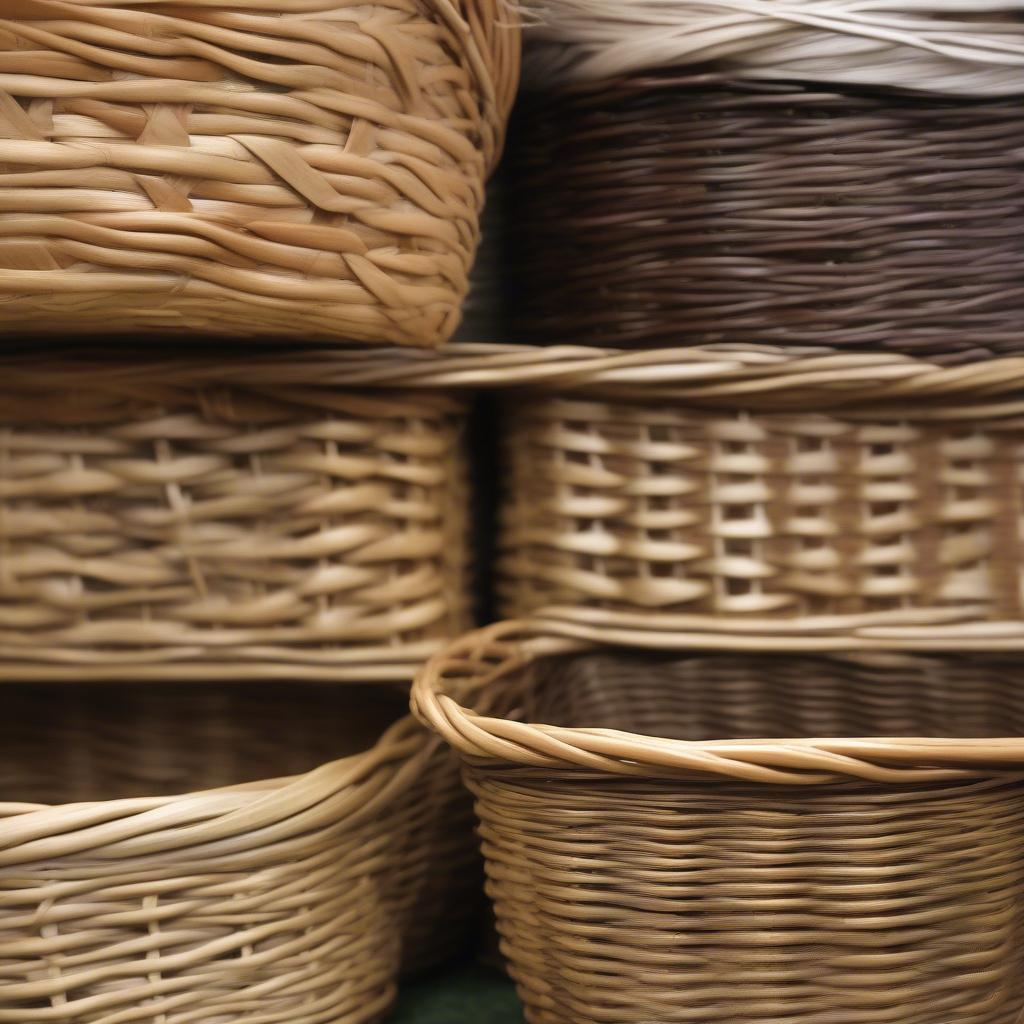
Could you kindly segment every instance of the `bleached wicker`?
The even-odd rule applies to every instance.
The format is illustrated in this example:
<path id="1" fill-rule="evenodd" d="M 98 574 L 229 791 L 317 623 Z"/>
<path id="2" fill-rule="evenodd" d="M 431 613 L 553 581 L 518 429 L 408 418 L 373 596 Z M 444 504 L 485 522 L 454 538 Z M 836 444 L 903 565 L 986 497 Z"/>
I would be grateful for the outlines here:
<path id="1" fill-rule="evenodd" d="M 476 244 L 484 181 L 497 158 L 518 75 L 519 33 L 514 6 L 498 0 L 373 0 L 183 0 L 171 5 L 98 0 L 7 0 L 0 8 L 0 331 L 15 332 L 189 334 L 437 345 L 454 332 Z"/>
<path id="2" fill-rule="evenodd" d="M 1024 4 L 1019 0 L 699 0 L 631 0 L 627 6 L 616 0 L 527 0 L 526 9 L 533 15 L 528 37 L 527 82 L 538 88 L 561 82 L 603 79 L 665 67 L 700 69 L 714 66 L 746 79 L 841 83 L 941 92 L 953 95 L 993 96 L 1024 93 Z"/>
<path id="3" fill-rule="evenodd" d="M 291 684 L 266 687 L 3 686 L 0 691 L 0 1017 L 2 1024 L 220 1024 L 241 1019 L 268 1024 L 365 1024 L 382 1019 L 393 999 L 399 974 L 442 960 L 462 944 L 473 916 L 476 875 L 469 804 L 460 785 L 455 759 L 405 712 L 398 691 Z"/>
<path id="4" fill-rule="evenodd" d="M 414 687 L 414 708 L 461 755 L 476 802 L 491 893 L 502 943 L 531 1024 L 607 1024 L 614 1021 L 704 1024 L 1016 1024 L 1024 1010 L 1024 719 L 1020 661 L 879 654 L 839 658 L 691 655 L 685 639 L 668 629 L 594 630 L 587 638 L 554 622 L 502 624 L 464 637 L 425 666 Z"/>
<path id="5" fill-rule="evenodd" d="M 471 622 L 464 400 L 441 392 L 359 391 L 315 386 L 316 374 L 304 374 L 305 383 L 245 383 L 245 361 L 222 365 L 208 378 L 202 360 L 152 364 L 121 360 L 66 365 L 25 361 L 0 368 L 0 679 L 161 679 L 266 678 L 370 681 L 410 679 L 416 663 Z"/>

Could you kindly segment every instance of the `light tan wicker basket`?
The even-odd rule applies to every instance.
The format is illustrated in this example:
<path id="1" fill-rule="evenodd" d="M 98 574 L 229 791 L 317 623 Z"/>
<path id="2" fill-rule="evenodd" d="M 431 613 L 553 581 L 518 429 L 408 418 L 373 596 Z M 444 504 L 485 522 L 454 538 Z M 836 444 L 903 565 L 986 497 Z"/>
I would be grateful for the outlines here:
<path id="1" fill-rule="evenodd" d="M 503 946 L 532 1024 L 595 1024 L 615 1021 L 742 1024 L 1016 1024 L 1024 1010 L 1024 710 L 1020 660 L 926 658 L 884 653 L 848 657 L 688 655 L 673 632 L 624 632 L 586 643 L 553 623 L 511 624 L 473 633 L 430 661 L 414 685 L 414 709 L 460 752 L 479 813 L 487 872 Z"/>
<path id="2" fill-rule="evenodd" d="M 324 0 L 186 0 L 174 5 L 125 4 L 115 0 L 8 0 L 0 10 L 0 326 L 7 332 L 163 332 L 388 342 L 429 346 L 445 341 L 455 329 L 477 241 L 485 177 L 497 159 L 518 75 L 519 34 L 512 5 L 498 0 L 378 0 L 356 4 Z"/>
<path id="3" fill-rule="evenodd" d="M 827 355 L 731 369 L 648 354 L 616 388 L 513 395 L 508 402 L 504 445 L 507 461 L 500 568 L 503 610 L 509 617 L 556 605 L 566 620 L 644 622 L 655 616 L 701 646 L 772 643 L 789 648 L 902 645 L 928 647 L 938 643 L 1021 647 L 1024 643 L 1024 518 L 1021 513 L 1024 447 L 1020 359 L 941 369 L 914 361 L 858 366 Z"/>
<path id="4" fill-rule="evenodd" d="M 243 679 L 409 680 L 419 661 L 471 623 L 463 401 L 436 392 L 346 391 L 306 384 L 246 384 L 244 363 L 215 367 L 200 380 L 201 362 L 129 365 L 124 362 L 0 368 L 0 679 Z"/>
<path id="5" fill-rule="evenodd" d="M 5 686 L 0 691 L 0 1022 L 7 1024 L 258 1021 L 277 1024 L 362 1024 L 380 1019 L 392 1002 L 399 973 L 442 960 L 461 945 L 473 921 L 476 871 L 470 804 L 459 782 L 456 760 L 407 714 L 398 692 L 290 683 L 267 687 L 101 687 Z"/>

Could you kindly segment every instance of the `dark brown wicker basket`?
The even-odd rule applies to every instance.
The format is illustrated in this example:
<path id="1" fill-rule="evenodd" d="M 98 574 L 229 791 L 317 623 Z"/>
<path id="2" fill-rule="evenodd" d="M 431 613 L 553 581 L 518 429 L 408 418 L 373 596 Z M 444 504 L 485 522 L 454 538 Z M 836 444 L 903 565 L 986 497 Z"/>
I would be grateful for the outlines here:
<path id="1" fill-rule="evenodd" d="M 712 76 L 688 77 L 663 73 L 569 88 L 524 100 L 513 136 L 513 245 L 518 273 L 513 296 L 520 339 L 541 344 L 579 342 L 629 348 L 718 342 L 883 348 L 956 360 L 1021 350 L 1024 297 L 1024 118 L 1019 100 L 982 101 L 724 82 Z"/>

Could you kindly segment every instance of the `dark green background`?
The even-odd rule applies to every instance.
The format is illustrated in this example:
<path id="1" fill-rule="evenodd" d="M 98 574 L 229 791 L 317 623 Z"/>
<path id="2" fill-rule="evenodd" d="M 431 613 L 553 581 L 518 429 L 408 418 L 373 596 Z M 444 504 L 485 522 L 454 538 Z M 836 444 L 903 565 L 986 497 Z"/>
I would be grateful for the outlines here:
<path id="1" fill-rule="evenodd" d="M 496 970 L 473 966 L 421 980 L 404 988 L 395 1012 L 387 1020 L 387 1024 L 523 1024 L 523 1016 L 511 982 Z"/>

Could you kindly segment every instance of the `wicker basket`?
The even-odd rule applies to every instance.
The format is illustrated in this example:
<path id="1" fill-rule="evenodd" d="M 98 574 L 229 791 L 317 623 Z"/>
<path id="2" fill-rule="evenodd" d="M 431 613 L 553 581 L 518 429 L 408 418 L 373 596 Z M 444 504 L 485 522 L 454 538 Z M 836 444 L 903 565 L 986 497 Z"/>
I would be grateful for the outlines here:
<path id="1" fill-rule="evenodd" d="M 1020 327 L 1024 309 L 1024 131 L 1019 98 L 978 100 L 887 95 L 784 84 L 730 83 L 713 75 L 689 77 L 664 73 L 579 85 L 525 99 L 511 146 L 515 314 L 519 340 L 543 344 L 584 343 L 624 348 L 728 343 L 887 349 L 954 360 L 1023 350 Z"/>
<path id="2" fill-rule="evenodd" d="M 615 638 L 647 653 L 577 643 L 539 626 L 508 625 L 470 635 L 430 662 L 413 689 L 417 713 L 460 752 L 477 805 L 489 882 L 504 948 L 532 1024 L 592 1024 L 615 1021 L 742 1024 L 1015 1024 L 1024 1008 L 1024 738 L 1020 663 L 881 655 L 842 659 L 685 655 L 672 634 L 636 633 Z"/>
<path id="3" fill-rule="evenodd" d="M 1024 518 L 1021 514 L 1024 432 L 1019 396 L 993 402 L 983 396 L 1003 375 L 1020 377 L 1020 360 L 965 367 L 936 377 L 969 386 L 956 399 L 924 375 L 895 382 L 904 394 L 919 390 L 919 399 L 885 402 L 883 372 L 857 383 L 853 366 L 848 388 L 814 389 L 815 359 L 791 364 L 792 374 L 709 382 L 688 401 L 658 394 L 655 366 L 646 367 L 650 388 L 633 387 L 639 397 L 528 394 L 508 400 L 503 441 L 506 459 L 498 585 L 507 618 L 557 605 L 571 621 L 646 621 L 654 615 L 703 647 L 774 644 L 793 650 L 850 645 L 930 647 L 949 640 L 973 646 L 1024 646 Z"/>
<path id="4" fill-rule="evenodd" d="M 484 179 L 496 160 L 517 79 L 519 36 L 511 6 L 496 0 L 380 0 L 346 5 L 329 0 L 282 0 L 278 3 L 187 0 L 175 6 L 125 4 L 112 0 L 67 5 L 59 0 L 15 0 L 0 12 L 0 137 L 4 137 L 0 194 L 0 320 L 6 332 L 161 332 L 375 341 L 431 346 L 446 340 L 455 329 L 478 236 Z"/>
<path id="5" fill-rule="evenodd" d="M 245 384 L 246 364 L 218 367 L 216 381 L 193 379 L 203 364 L 119 363 L 0 370 L 0 679 L 244 679 L 409 680 L 421 659 L 471 624 L 463 399 L 433 392 L 347 391 L 296 384 Z"/>
<path id="6" fill-rule="evenodd" d="M 442 960 L 462 944 L 473 922 L 475 874 L 470 805 L 459 782 L 456 759 L 406 714 L 398 692 L 293 684 L 270 687 L 98 687 L 9 686 L 0 689 L 0 948 L 0 1022 L 7 1024 L 223 1021 L 243 1019 L 278 1024 L 359 1024 L 380 1019 L 392 1002 L 399 973 Z"/>

